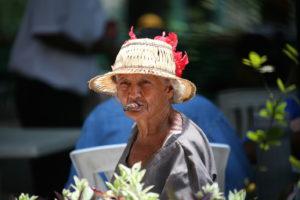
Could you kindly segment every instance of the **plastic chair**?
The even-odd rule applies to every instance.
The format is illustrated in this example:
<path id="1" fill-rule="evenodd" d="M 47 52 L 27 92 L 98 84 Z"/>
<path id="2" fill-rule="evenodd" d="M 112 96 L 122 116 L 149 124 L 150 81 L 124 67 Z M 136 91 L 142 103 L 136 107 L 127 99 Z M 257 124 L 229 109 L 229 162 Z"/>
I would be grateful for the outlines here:
<path id="1" fill-rule="evenodd" d="M 71 159 L 80 178 L 86 178 L 91 186 L 102 191 L 106 191 L 107 189 L 105 182 L 110 180 L 123 151 L 126 145 L 127 144 L 118 144 L 116 145 L 108 145 L 77 150 L 72 151 L 70 154 Z M 210 143 L 215 159 L 217 170 L 218 175 L 217 180 L 221 191 L 224 191 L 225 172 L 230 151 L 229 145 L 223 144 L 214 143 Z"/>
<path id="2" fill-rule="evenodd" d="M 223 111 L 225 115 L 233 125 L 236 129 L 240 137 L 244 137 L 246 132 L 250 129 L 254 128 L 254 123 L 259 123 L 258 119 L 257 114 L 260 108 L 264 105 L 266 101 L 269 97 L 269 93 L 265 89 L 261 88 L 241 88 L 237 89 L 232 89 L 221 91 L 218 95 L 217 100 L 221 110 Z M 279 96 L 279 91 L 272 89 L 272 92 L 275 96 Z"/>
<path id="3" fill-rule="evenodd" d="M 79 177 L 87 179 L 90 185 L 102 191 L 106 191 L 107 189 L 105 182 L 110 180 L 112 176 L 118 162 L 127 144 L 122 143 L 124 144 L 107 145 L 88 148 L 83 149 L 75 150 L 70 153 L 70 157 Z"/>
<path id="4" fill-rule="evenodd" d="M 217 180 L 220 190 L 220 191 L 224 192 L 225 188 L 225 173 L 227 165 L 230 152 L 230 146 L 226 144 L 216 143 L 210 143 L 210 145 L 212 149 L 215 161 L 217 173 Z"/>

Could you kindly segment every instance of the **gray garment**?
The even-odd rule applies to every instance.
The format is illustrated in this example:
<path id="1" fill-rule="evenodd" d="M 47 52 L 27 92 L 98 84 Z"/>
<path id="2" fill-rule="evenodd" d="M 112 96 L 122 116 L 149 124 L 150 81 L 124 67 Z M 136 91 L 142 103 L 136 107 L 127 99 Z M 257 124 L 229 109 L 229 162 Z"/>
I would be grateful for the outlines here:
<path id="1" fill-rule="evenodd" d="M 191 195 L 197 193 L 202 187 L 208 183 L 212 183 L 216 178 L 216 170 L 213 155 L 207 139 L 202 130 L 193 122 L 181 113 L 183 120 L 183 130 L 181 134 L 174 134 L 170 136 L 163 146 L 153 157 L 147 164 L 145 168 L 146 172 L 144 179 L 145 186 L 154 185 L 154 187 L 151 191 L 160 194 L 160 199 L 168 199 L 168 193 L 174 195 L 179 199 L 192 199 Z M 137 133 L 136 125 L 133 129 L 132 135 L 118 163 L 128 166 L 126 161 Z"/>

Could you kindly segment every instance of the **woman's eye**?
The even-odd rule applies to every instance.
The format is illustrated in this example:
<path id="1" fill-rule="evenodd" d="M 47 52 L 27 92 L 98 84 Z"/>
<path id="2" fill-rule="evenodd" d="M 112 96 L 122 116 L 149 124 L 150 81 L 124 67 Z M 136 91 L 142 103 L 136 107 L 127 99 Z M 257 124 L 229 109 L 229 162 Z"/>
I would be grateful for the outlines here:
<path id="1" fill-rule="evenodd" d="M 127 88 L 129 84 L 128 82 L 122 81 L 124 82 L 120 82 L 119 85 L 121 88 Z"/>
<path id="2" fill-rule="evenodd" d="M 141 81 L 142 86 L 143 85 L 147 85 L 152 83 L 151 82 L 147 80 L 145 80 Z"/>

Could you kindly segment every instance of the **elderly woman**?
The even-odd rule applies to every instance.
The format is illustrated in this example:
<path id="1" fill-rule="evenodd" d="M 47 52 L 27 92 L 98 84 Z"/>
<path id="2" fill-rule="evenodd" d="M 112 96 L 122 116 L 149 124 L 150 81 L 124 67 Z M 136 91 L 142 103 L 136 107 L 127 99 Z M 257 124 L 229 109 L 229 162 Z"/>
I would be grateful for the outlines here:
<path id="1" fill-rule="evenodd" d="M 200 128 L 185 116 L 173 109 L 172 104 L 186 101 L 190 99 L 195 95 L 196 89 L 195 85 L 191 82 L 181 77 L 182 72 L 188 62 L 187 55 L 180 52 L 176 51 L 177 41 L 177 36 L 174 32 L 167 35 L 158 36 L 153 39 L 145 38 L 137 39 L 132 30 L 129 34 L 131 38 L 123 44 L 112 67 L 113 71 L 103 75 L 98 76 L 90 80 L 89 87 L 95 91 L 114 95 L 119 99 L 127 116 L 131 118 L 136 122 L 132 130 L 132 136 L 127 145 L 120 159 L 119 163 L 130 166 L 137 162 L 142 162 L 142 166 L 147 170 L 144 179 L 145 185 L 154 185 L 152 191 L 160 194 L 160 199 L 168 199 L 168 194 L 174 195 L 180 199 L 187 199 L 200 190 L 203 185 L 215 181 L 216 175 L 214 160 L 208 141 L 203 132 Z"/>

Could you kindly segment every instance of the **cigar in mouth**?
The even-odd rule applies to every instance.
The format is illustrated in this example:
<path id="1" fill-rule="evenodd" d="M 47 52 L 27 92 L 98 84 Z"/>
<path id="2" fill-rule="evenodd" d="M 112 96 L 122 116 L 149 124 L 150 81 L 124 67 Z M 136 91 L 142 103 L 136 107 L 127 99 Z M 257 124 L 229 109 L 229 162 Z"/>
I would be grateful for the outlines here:
<path id="1" fill-rule="evenodd" d="M 137 109 L 140 105 L 137 103 L 130 103 L 128 104 L 123 106 L 123 110 L 126 111 L 131 111 Z"/>

